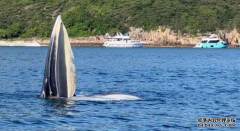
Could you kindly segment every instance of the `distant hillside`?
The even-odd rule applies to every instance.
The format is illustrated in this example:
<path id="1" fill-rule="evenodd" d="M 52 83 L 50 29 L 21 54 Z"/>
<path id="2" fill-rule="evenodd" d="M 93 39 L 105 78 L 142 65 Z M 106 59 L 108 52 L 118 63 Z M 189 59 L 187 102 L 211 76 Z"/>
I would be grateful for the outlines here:
<path id="1" fill-rule="evenodd" d="M 69 33 L 70 37 L 84 37 L 96 35 L 102 35 L 108 32 L 112 33 L 120 31 L 123 32 L 127 32 L 130 27 L 142 27 L 146 30 L 151 30 L 156 29 L 160 26 L 172 28 L 175 32 L 194 34 L 200 32 L 200 33 L 213 32 L 222 29 L 231 30 L 235 27 L 240 30 L 240 0 L 0 0 L 0 38 L 3 39 L 19 37 L 26 38 L 36 37 L 43 38 L 49 37 L 55 18 L 60 14 L 62 15 L 64 23 L 66 26 Z"/>

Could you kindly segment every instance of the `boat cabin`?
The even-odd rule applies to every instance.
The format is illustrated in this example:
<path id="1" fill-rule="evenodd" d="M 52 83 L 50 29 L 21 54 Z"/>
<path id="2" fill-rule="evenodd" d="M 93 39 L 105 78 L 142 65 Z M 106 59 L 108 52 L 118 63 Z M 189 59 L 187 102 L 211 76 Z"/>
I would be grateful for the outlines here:
<path id="1" fill-rule="evenodd" d="M 202 40 L 201 38 L 201 43 L 217 43 L 221 41 L 217 38 L 203 38 Z"/>
<path id="2" fill-rule="evenodd" d="M 105 39 L 108 41 L 120 41 L 124 42 L 128 43 L 126 42 L 131 41 L 130 37 L 129 36 L 125 36 L 120 33 L 117 33 L 117 35 L 113 37 L 112 37 L 108 34 L 105 35 Z"/>
<path id="3" fill-rule="evenodd" d="M 210 35 L 205 35 L 205 37 L 201 38 L 198 39 L 198 43 L 217 43 L 221 42 L 220 39 L 216 38 L 215 34 L 208 34 Z"/>

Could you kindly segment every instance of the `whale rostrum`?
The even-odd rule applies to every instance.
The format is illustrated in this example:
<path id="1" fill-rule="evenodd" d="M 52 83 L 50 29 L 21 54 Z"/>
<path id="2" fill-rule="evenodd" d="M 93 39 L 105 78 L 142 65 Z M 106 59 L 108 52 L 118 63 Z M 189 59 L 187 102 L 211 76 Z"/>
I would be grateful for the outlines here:
<path id="1" fill-rule="evenodd" d="M 64 98 L 71 100 L 97 101 L 108 101 L 131 100 L 140 100 L 140 98 L 135 96 L 119 93 L 114 92 L 106 94 L 102 94 L 87 96 L 81 95 L 77 96 L 75 95 L 76 89 L 76 71 L 75 66 L 73 62 L 74 61 L 74 57 L 69 40 L 68 34 L 66 29 L 62 21 L 61 16 L 58 16 L 52 31 L 47 58 L 46 61 L 44 76 L 42 89 L 41 94 L 41 98 L 49 99 Z"/>

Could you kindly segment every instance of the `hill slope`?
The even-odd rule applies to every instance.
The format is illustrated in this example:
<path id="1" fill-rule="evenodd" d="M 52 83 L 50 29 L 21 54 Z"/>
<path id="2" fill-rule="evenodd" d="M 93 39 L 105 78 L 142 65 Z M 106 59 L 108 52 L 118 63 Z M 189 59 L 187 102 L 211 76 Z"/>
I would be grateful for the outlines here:
<path id="1" fill-rule="evenodd" d="M 24 38 L 35 37 L 41 37 L 39 38 L 49 37 L 55 18 L 60 14 L 62 15 L 64 23 L 66 26 L 69 33 L 70 37 L 85 37 L 93 35 L 102 35 L 108 32 L 113 33 L 118 31 L 127 32 L 130 27 L 142 27 L 146 30 L 151 30 L 156 29 L 160 26 L 169 27 L 176 31 L 180 30 L 183 33 L 188 33 L 192 34 L 197 33 L 213 32 L 217 30 L 225 29 L 230 30 L 234 28 L 240 29 L 239 21 L 240 21 L 240 0 L 158 0 L 82 0 L 4 0 L 0 0 L 0 37 L 1 39 L 20 37 Z"/>

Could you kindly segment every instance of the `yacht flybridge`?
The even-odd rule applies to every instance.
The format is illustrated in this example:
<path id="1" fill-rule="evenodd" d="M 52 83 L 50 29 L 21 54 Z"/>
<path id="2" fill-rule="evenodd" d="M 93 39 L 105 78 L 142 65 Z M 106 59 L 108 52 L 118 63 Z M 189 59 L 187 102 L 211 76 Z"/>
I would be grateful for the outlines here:
<path id="1" fill-rule="evenodd" d="M 124 47 L 122 48 L 129 47 L 143 47 L 146 42 L 135 40 L 131 40 L 129 36 L 123 35 L 121 34 L 123 33 L 117 33 L 117 35 L 113 37 L 112 37 L 107 33 L 105 36 L 106 41 L 103 46 L 106 47 Z"/>

